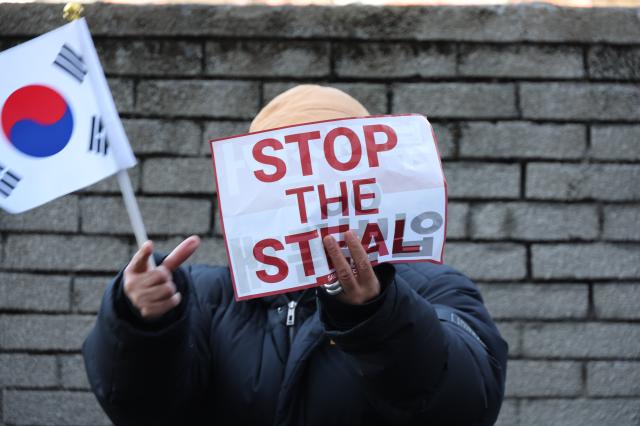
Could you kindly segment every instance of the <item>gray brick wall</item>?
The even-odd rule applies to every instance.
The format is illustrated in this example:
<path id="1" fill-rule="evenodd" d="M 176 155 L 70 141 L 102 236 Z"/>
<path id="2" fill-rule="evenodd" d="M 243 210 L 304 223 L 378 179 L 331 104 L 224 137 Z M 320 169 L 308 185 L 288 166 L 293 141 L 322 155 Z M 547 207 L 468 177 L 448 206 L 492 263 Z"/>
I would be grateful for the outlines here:
<path id="1" fill-rule="evenodd" d="M 244 132 L 259 107 L 282 91 L 301 82 L 329 83 L 357 97 L 373 113 L 424 113 L 432 120 L 438 137 L 449 187 L 450 203 L 446 261 L 475 279 L 511 351 L 505 400 L 499 425 L 640 425 L 640 137 L 640 12 L 636 9 L 565 9 L 539 5 L 499 7 L 292 7 L 136 6 L 89 4 L 85 10 L 109 83 L 140 165 L 129 172 L 147 225 L 159 250 L 169 250 L 185 236 L 195 232 L 203 237 L 203 245 L 194 257 L 195 262 L 224 263 L 227 257 L 221 237 L 207 140 Z M 126 262 L 136 247 L 113 178 L 19 216 L 0 215 L 0 425 L 98 425 L 109 424 L 88 388 L 79 347 L 91 326 L 107 281 Z M 6 48 L 62 24 L 60 4 L 1 4 L 0 9 L 0 48 Z"/>

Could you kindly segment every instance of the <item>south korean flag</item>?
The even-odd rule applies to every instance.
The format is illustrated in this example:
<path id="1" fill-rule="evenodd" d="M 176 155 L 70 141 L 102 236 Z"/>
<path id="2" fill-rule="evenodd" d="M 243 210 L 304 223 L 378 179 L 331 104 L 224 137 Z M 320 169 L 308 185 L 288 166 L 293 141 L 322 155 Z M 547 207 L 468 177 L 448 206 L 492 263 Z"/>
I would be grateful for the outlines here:
<path id="1" fill-rule="evenodd" d="M 136 163 L 109 89 L 85 20 L 79 19 L 25 43 L 0 53 L 0 67 L 3 71 L 0 88 L 0 207 L 11 213 L 18 213 L 36 207 L 56 198 L 92 184 Z"/>

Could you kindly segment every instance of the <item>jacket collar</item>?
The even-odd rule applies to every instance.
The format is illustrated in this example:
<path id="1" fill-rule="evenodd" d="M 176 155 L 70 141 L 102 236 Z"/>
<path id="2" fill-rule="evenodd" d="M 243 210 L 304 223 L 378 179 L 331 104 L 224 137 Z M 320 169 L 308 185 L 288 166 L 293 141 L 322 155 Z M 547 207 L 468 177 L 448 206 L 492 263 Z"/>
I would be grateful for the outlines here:
<path id="1" fill-rule="evenodd" d="M 264 304 L 269 308 L 275 308 L 286 305 L 292 300 L 296 301 L 298 305 L 308 305 L 315 304 L 317 288 L 309 288 L 304 290 L 268 296 L 258 299 L 260 303 Z"/>

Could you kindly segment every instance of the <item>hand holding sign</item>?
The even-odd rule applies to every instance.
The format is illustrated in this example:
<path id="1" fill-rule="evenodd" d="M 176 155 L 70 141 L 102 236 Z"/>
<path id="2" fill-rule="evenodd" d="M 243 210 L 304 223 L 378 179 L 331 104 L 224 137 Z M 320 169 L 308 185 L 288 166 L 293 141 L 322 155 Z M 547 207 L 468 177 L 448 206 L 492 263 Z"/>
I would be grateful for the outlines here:
<path id="1" fill-rule="evenodd" d="M 367 254 L 360 242 L 353 232 L 349 231 L 344 234 L 344 238 L 351 255 L 355 269 L 355 275 L 352 267 L 343 254 L 338 243 L 333 236 L 328 236 L 324 238 L 323 243 L 328 255 L 336 270 L 336 274 L 343 290 L 337 297 L 341 302 L 357 305 L 363 304 L 371 300 L 379 295 L 381 290 L 380 283 L 375 274 L 372 267 Z"/>
<path id="2" fill-rule="evenodd" d="M 145 319 L 151 319 L 162 315 L 177 306 L 181 300 L 181 296 L 172 280 L 171 272 L 175 270 L 193 254 L 199 246 L 200 241 L 197 236 L 191 236 L 178 245 L 165 259 L 162 264 L 152 270 L 149 266 L 148 260 L 152 253 L 154 247 L 150 241 L 145 242 L 129 263 L 124 272 L 124 292 Z"/>

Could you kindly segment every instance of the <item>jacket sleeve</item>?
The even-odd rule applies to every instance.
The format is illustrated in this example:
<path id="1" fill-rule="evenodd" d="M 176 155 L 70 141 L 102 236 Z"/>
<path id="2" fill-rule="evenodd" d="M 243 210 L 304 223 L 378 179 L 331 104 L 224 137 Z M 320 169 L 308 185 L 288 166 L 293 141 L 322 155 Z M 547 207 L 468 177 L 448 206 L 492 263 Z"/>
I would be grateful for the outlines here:
<path id="1" fill-rule="evenodd" d="M 347 328 L 333 323 L 327 296 L 320 296 L 322 308 L 321 317 L 326 332 L 338 345 L 362 377 L 372 407 L 391 424 L 438 424 L 490 425 L 495 422 L 503 399 L 508 348 L 491 319 L 474 284 L 467 278 L 450 268 L 443 267 L 445 272 L 432 276 L 420 273 L 420 268 L 399 264 L 398 268 L 408 268 L 403 275 L 411 278 L 410 283 L 397 275 L 383 291 L 379 308 L 368 318 Z"/>
<path id="2" fill-rule="evenodd" d="M 123 273 L 119 273 L 107 288 L 102 301 L 96 324 L 85 341 L 82 349 L 87 372 L 92 389 L 105 412 L 116 425 L 142 425 L 189 424 L 188 419 L 198 417 L 197 409 L 203 405 L 198 401 L 206 392 L 209 373 L 208 324 L 195 295 L 190 273 L 180 267 L 172 277 L 183 297 L 180 305 L 153 323 L 145 323 L 131 311 L 132 306 L 126 304 L 126 297 L 122 291 Z"/>

